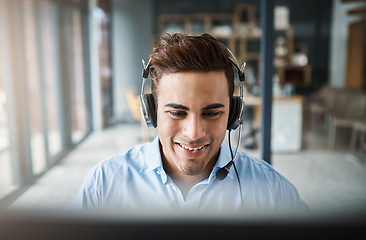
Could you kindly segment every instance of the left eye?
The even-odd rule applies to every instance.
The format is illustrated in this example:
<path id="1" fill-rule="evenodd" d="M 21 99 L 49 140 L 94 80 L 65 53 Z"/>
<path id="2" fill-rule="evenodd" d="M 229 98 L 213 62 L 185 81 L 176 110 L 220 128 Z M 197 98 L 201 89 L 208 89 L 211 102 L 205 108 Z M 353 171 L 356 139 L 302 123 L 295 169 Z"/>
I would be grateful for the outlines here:
<path id="1" fill-rule="evenodd" d="M 202 114 L 204 115 L 202 116 L 205 116 L 211 118 L 217 117 L 221 115 L 223 113 L 221 112 L 206 112 Z"/>

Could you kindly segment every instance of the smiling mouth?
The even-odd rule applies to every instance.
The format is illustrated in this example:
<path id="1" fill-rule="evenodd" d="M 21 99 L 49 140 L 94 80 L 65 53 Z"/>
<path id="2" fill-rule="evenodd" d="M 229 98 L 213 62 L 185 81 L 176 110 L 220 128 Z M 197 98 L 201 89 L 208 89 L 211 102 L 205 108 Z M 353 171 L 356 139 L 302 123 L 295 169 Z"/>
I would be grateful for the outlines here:
<path id="1" fill-rule="evenodd" d="M 181 143 L 177 143 L 180 147 L 186 150 L 193 151 L 195 151 L 200 150 L 208 146 L 209 145 L 205 145 L 193 148 L 190 147 L 182 144 Z"/>

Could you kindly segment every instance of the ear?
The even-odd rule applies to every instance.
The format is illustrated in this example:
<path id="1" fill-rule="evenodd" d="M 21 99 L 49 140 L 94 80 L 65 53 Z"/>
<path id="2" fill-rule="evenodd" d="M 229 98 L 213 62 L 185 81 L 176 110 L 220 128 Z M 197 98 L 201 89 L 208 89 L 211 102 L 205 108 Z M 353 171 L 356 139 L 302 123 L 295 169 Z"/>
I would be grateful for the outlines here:
<path id="1" fill-rule="evenodd" d="M 242 105 L 243 104 L 241 98 L 237 96 L 233 96 L 230 100 L 230 108 L 229 115 L 228 119 L 227 130 L 234 130 L 239 126 L 240 122 L 240 116 Z"/>

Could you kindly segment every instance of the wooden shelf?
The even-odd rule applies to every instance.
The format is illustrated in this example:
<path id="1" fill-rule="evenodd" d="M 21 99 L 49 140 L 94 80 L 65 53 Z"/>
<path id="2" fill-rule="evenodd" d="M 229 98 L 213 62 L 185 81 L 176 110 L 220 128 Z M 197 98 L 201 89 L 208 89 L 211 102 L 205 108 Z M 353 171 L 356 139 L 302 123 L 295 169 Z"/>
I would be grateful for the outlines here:
<path id="1" fill-rule="evenodd" d="M 362 6 L 357 8 L 351 9 L 347 11 L 348 15 L 353 15 L 366 14 L 366 6 Z"/>
<path id="2" fill-rule="evenodd" d="M 206 32 L 211 34 L 230 49 L 234 54 L 240 63 L 247 62 L 247 66 L 252 76 L 249 84 L 259 85 L 260 79 L 260 42 L 262 35 L 259 25 L 260 20 L 256 19 L 254 6 L 250 4 L 237 4 L 234 9 L 233 13 L 213 14 L 166 14 L 158 16 L 157 25 L 158 32 L 156 40 L 166 32 L 182 32 L 189 34 L 197 35 Z M 285 52 L 281 55 L 275 54 L 275 69 L 280 79 L 281 84 L 291 83 L 297 86 L 307 86 L 311 84 L 311 66 L 307 64 L 304 66 L 293 65 L 293 60 L 295 48 L 294 39 L 294 29 L 290 24 L 287 28 L 275 28 L 275 40 L 283 41 Z M 306 55 L 308 54 L 307 50 L 302 52 Z M 307 49 L 305 45 L 304 49 Z"/>

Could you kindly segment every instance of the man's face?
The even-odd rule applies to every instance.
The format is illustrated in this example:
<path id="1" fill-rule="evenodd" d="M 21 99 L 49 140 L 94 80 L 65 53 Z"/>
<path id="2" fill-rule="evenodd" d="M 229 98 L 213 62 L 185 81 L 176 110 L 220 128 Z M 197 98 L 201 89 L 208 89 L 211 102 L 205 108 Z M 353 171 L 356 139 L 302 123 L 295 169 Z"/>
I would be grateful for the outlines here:
<path id="1" fill-rule="evenodd" d="M 215 71 L 206 73 L 196 72 L 183 72 L 163 75 L 159 82 L 157 90 L 157 118 L 158 132 L 162 148 L 164 167 L 167 165 L 174 173 L 187 176 L 200 175 L 209 173 L 216 162 L 220 146 L 225 136 L 229 111 L 229 106 L 228 83 L 224 72 Z"/>

